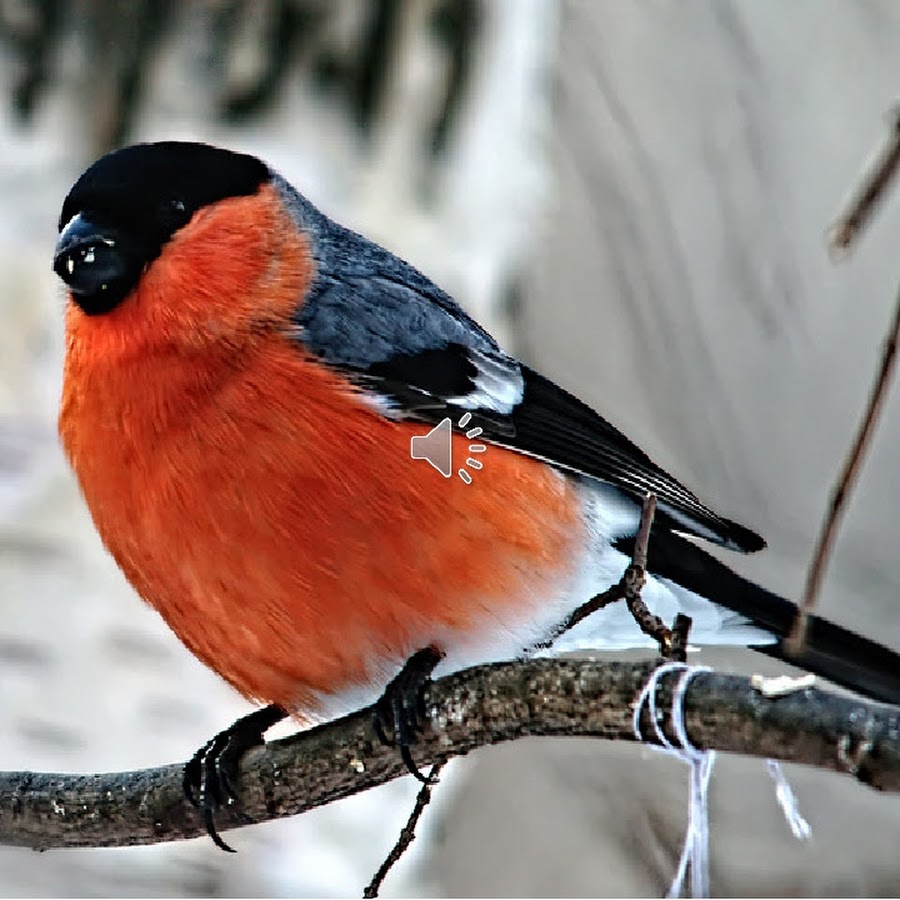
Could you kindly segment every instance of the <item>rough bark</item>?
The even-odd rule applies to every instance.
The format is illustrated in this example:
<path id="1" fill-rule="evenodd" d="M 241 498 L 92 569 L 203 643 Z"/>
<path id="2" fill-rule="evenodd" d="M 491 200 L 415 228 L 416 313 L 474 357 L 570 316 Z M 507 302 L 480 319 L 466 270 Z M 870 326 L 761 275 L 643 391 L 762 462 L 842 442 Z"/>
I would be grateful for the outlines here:
<path id="1" fill-rule="evenodd" d="M 654 664 L 605 663 L 589 660 L 534 660 L 473 668 L 437 681 L 429 688 L 428 701 L 432 725 L 413 752 L 420 767 L 469 753 L 478 747 L 535 735 L 590 736 L 612 740 L 635 740 L 632 730 L 633 704 Z M 848 773 L 860 781 L 884 791 L 900 790 L 900 709 L 812 688 L 768 698 L 745 677 L 715 673 L 696 673 L 684 698 L 687 734 L 695 746 L 802 763 Z M 0 773 L 0 843 L 37 848 L 123 846 L 187 839 L 204 834 L 198 815 L 182 796 L 182 765 L 176 764 L 153 769 L 112 774 L 80 775 L 20 772 Z M 406 772 L 398 752 L 377 742 L 371 724 L 371 709 L 268 744 L 248 754 L 242 765 L 241 801 L 218 815 L 220 830 L 296 814 L 394 779 Z M 666 732 L 672 693 L 678 674 L 661 679 L 658 708 L 666 711 Z"/>

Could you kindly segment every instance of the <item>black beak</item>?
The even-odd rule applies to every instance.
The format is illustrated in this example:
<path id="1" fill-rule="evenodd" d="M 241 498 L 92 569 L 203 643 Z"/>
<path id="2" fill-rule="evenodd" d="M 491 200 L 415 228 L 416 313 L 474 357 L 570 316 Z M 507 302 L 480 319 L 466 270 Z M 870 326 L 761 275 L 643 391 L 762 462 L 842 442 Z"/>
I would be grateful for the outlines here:
<path id="1" fill-rule="evenodd" d="M 89 314 L 104 312 L 114 307 L 122 298 L 122 286 L 129 273 L 127 255 L 120 246 L 120 235 L 115 227 L 98 225 L 79 213 L 71 219 L 62 231 L 56 245 L 53 266 L 54 270 L 69 288 L 76 303 Z"/>

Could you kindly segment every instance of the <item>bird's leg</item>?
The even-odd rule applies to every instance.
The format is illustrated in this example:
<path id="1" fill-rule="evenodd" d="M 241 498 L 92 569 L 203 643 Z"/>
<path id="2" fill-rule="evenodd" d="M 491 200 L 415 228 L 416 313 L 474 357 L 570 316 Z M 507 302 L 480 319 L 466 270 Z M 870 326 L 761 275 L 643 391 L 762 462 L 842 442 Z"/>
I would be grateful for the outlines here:
<path id="1" fill-rule="evenodd" d="M 281 706 L 270 705 L 246 715 L 218 734 L 197 751 L 185 767 L 183 775 L 183 787 L 185 795 L 190 803 L 201 811 L 207 832 L 217 846 L 228 852 L 236 852 L 224 842 L 216 830 L 214 818 L 218 809 L 237 800 L 236 786 L 239 775 L 239 764 L 242 757 L 252 747 L 264 745 L 264 732 L 289 715 Z"/>
<path id="2" fill-rule="evenodd" d="M 420 772 L 412 758 L 410 749 L 416 742 L 426 723 L 426 712 L 424 700 L 424 689 L 430 681 L 431 673 L 444 656 L 443 652 L 432 645 L 416 652 L 408 659 L 399 673 L 387 686 L 382 696 L 375 705 L 374 728 L 379 739 L 386 745 L 398 745 L 402 758 L 410 772 L 420 781 L 427 784 L 432 782 Z"/>

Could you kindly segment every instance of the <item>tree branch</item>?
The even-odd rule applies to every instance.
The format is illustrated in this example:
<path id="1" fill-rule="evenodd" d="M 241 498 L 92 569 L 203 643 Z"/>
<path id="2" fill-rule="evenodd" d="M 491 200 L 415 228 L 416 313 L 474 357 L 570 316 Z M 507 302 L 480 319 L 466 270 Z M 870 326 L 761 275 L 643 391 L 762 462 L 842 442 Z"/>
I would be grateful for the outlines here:
<path id="1" fill-rule="evenodd" d="M 884 344 L 878 373 L 872 386 L 864 414 L 830 497 L 807 573 L 803 594 L 793 626 L 783 645 L 789 657 L 797 658 L 803 653 L 811 614 L 814 609 L 846 504 L 866 457 L 893 374 L 897 346 L 900 339 L 900 293 L 898 293 L 893 318 Z M 900 166 L 900 110 L 895 109 L 891 117 L 891 134 L 885 146 L 878 151 L 828 234 L 828 244 L 834 260 L 839 262 L 856 241 L 894 180 Z"/>
<path id="2" fill-rule="evenodd" d="M 603 663 L 595 661 L 546 659 L 476 667 L 436 681 L 427 691 L 431 727 L 412 753 L 420 766 L 438 763 L 485 745 L 536 735 L 591 736 L 614 740 L 632 740 L 632 706 L 655 663 Z M 753 688 L 748 678 L 716 673 L 697 673 L 686 694 L 685 717 L 689 738 L 695 746 L 802 763 L 849 773 L 862 782 L 887 791 L 900 791 L 900 709 L 809 688 L 774 697 Z M 34 848 L 124 846 L 193 838 L 205 834 L 199 816 L 182 795 L 182 764 L 139 771 L 96 775 L 0 773 L 0 843 Z M 372 727 L 371 708 L 251 751 L 242 764 L 241 803 L 222 811 L 217 818 L 221 830 L 296 814 L 389 781 L 407 772 L 397 751 L 379 744 Z M 674 678 L 663 678 L 658 708 L 669 709 Z"/>
<path id="3" fill-rule="evenodd" d="M 888 138 L 875 151 L 847 200 L 842 205 L 841 211 L 827 232 L 826 238 L 829 251 L 835 261 L 840 261 L 849 253 L 884 198 L 900 166 L 900 108 L 895 108 L 889 116 L 891 129 Z"/>
<path id="4" fill-rule="evenodd" d="M 789 655 L 798 658 L 804 650 L 810 615 L 815 607 L 822 582 L 845 507 L 860 472 L 880 418 L 881 411 L 893 376 L 897 347 L 900 340 L 900 290 L 898 290 L 893 316 L 883 346 L 878 374 L 872 386 L 865 410 L 850 451 L 844 463 L 830 498 L 807 575 L 804 591 L 792 629 L 784 644 Z"/>

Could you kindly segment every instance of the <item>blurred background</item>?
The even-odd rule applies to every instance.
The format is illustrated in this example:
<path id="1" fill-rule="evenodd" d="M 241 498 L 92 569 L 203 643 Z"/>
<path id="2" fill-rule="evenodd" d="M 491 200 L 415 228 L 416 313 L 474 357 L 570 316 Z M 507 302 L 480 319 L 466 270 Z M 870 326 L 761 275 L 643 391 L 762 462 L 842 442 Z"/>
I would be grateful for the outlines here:
<path id="1" fill-rule="evenodd" d="M 765 534 L 771 549 L 751 559 L 729 559 L 745 574 L 788 596 L 797 597 L 830 486 L 860 416 L 900 277 L 900 203 L 891 201 L 850 262 L 836 268 L 825 255 L 823 233 L 869 149 L 881 138 L 900 84 L 900 5 L 884 0 L 401 0 L 0 0 L 0 768 L 75 771 L 123 770 L 181 760 L 249 706 L 195 660 L 135 596 L 101 547 L 56 441 L 55 420 L 61 367 L 63 294 L 49 267 L 60 203 L 75 176 L 102 151 L 136 140 L 190 137 L 253 152 L 269 161 L 324 210 L 411 260 L 461 301 L 510 349 L 589 401 L 716 508 Z M 588 741 L 534 740 L 478 752 L 449 766 L 412 851 L 387 879 L 384 895 L 662 895 L 674 872 L 686 821 L 687 775 L 678 764 L 639 748 Z M 230 834 L 238 856 L 223 855 L 206 840 L 136 849 L 35 853 L 0 847 L 0 896 L 358 896 L 407 817 L 416 789 L 410 778 L 297 818 Z M 900 892 L 900 803 L 836 777 L 791 766 L 788 772 L 815 837 L 802 845 L 790 837 L 761 762 L 721 758 L 711 786 L 712 887 L 716 895 L 890 895 Z M 900 398 L 894 390 L 839 540 L 821 607 L 828 616 L 900 649 L 896 511 L 900 506 Z M 750 652 L 703 652 L 700 661 L 744 672 L 779 670 Z"/>

